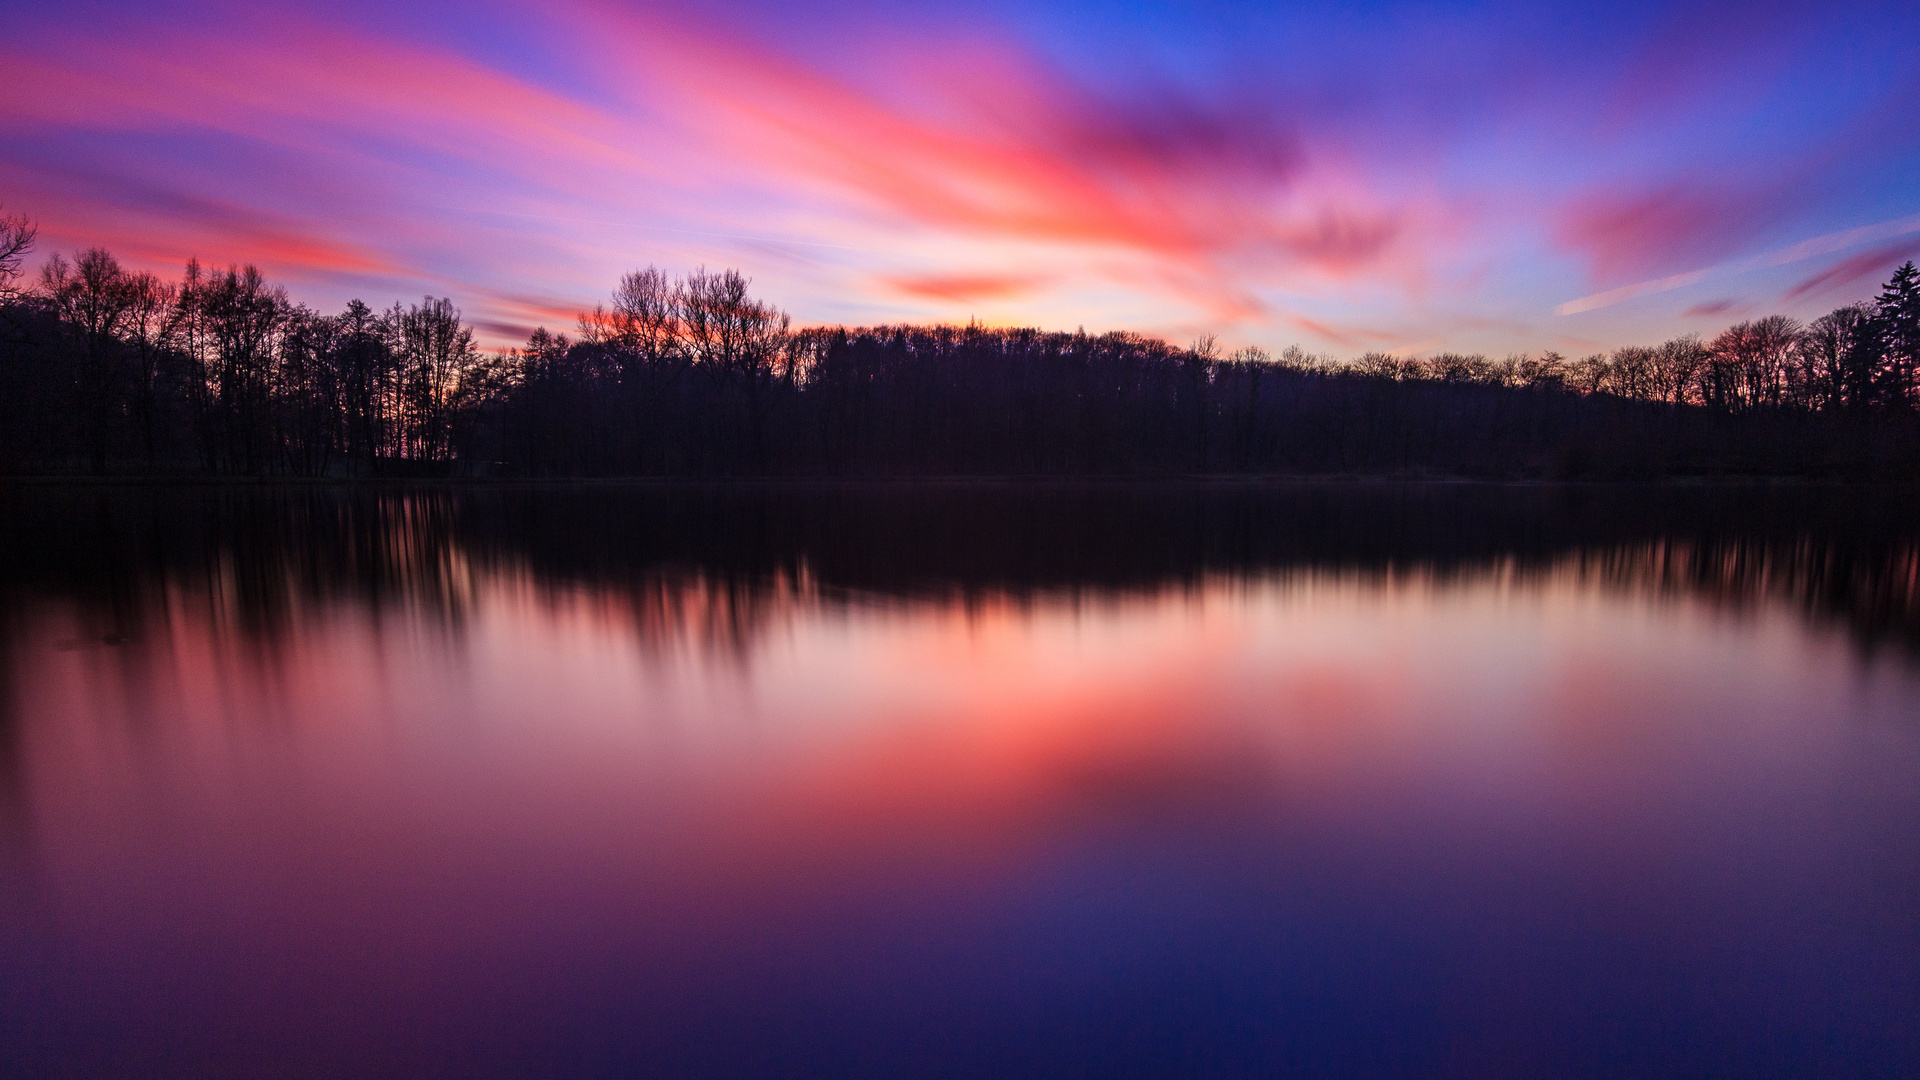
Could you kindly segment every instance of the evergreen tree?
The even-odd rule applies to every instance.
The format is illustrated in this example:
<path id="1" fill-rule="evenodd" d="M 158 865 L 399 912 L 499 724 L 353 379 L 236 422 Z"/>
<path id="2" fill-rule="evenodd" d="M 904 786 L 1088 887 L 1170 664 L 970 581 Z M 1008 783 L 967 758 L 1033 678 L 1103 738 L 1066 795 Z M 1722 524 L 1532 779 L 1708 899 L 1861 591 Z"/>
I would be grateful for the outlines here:
<path id="1" fill-rule="evenodd" d="M 1897 270 L 1884 287 L 1876 305 L 1876 318 L 1885 358 L 1884 370 L 1889 384 L 1885 398 L 1889 404 L 1910 405 L 1915 402 L 1916 372 L 1920 367 L 1920 271 L 1911 259 Z"/>

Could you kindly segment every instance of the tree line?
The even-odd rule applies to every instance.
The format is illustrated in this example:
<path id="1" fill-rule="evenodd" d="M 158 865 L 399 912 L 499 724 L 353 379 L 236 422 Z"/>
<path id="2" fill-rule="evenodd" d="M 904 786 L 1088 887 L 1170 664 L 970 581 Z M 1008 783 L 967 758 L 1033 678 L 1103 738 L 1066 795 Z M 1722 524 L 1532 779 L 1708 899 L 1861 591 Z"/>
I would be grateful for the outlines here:
<path id="1" fill-rule="evenodd" d="M 451 300 L 433 297 L 376 311 L 358 300 L 330 315 L 295 302 L 252 267 L 211 270 L 191 261 L 177 282 L 126 269 L 104 249 L 48 258 L 35 277 L 24 273 L 34 227 L 19 216 L 0 216 L 0 470 L 12 472 L 189 472 L 249 476 L 888 476 L 1410 472 L 1581 477 L 1723 473 L 1910 475 L 1920 462 L 1920 274 L 1906 263 L 1873 300 L 1841 308 L 1806 325 L 1778 315 L 1739 324 L 1710 339 L 1693 336 L 1586 357 L 1368 354 L 1355 360 L 1249 348 L 1223 354 L 1209 338 L 1182 349 L 1148 336 L 940 325 L 794 329 L 787 314 L 753 297 L 738 271 L 633 272 L 568 335 L 536 330 L 523 348 L 483 353 Z"/>

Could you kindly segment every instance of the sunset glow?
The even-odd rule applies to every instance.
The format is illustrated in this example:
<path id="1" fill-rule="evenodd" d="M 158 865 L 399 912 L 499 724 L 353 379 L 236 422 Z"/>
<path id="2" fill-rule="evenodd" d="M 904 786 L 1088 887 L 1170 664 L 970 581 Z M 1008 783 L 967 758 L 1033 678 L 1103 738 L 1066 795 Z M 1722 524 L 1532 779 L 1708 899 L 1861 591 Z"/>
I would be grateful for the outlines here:
<path id="1" fill-rule="evenodd" d="M 1349 6 L 949 5 L 907 16 L 851 1 L 808 8 L 497 1 L 473 5 L 277 5 L 56 5 L 15 13 L 1 53 L 11 77 L 1 107 L 0 202 L 39 221 L 43 253 L 104 244 L 132 265 L 174 273 L 191 256 L 213 265 L 251 261 L 318 308 L 426 293 L 452 296 L 491 345 L 518 344 L 536 324 L 562 329 L 633 267 L 737 266 L 802 324 L 950 321 L 1114 329 L 1320 351 L 1585 350 L 1642 342 L 1772 311 L 1807 317 L 1867 295 L 1895 264 L 1920 252 L 1920 81 L 1912 62 L 1920 21 L 1911 5 L 1475 5 L 1444 12 L 1393 5 Z"/>

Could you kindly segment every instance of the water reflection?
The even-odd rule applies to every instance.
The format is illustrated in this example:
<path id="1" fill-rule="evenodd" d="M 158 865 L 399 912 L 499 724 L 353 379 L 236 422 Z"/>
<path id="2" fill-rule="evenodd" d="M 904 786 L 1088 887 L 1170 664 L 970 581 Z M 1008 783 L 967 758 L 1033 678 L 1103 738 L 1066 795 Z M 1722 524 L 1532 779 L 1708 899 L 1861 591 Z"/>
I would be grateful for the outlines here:
<path id="1" fill-rule="evenodd" d="M 0 799 L 8 884 L 0 894 L 0 1055 L 52 1075 L 1568 1075 L 1908 1075 L 1920 1061 L 1920 908 L 1920 674 L 1919 521 L 1908 492 L 1867 488 L 1565 488 L 1397 485 L 956 487 L 13 488 L 0 497 Z"/>
<path id="2" fill-rule="evenodd" d="M 1333 571 L 1379 581 L 1416 571 L 1445 581 L 1569 574 L 1638 592 L 1695 596 L 1736 608 L 1777 601 L 1845 626 L 1864 651 L 1886 646 L 1920 654 L 1920 508 L 1909 489 L 1331 484 L 1290 486 L 942 486 L 782 488 L 609 487 L 456 489 L 9 489 L 0 508 L 17 525 L 0 535 L 0 596 L 14 613 L 36 601 L 67 601 L 81 622 L 67 648 L 136 642 L 173 602 L 201 605 L 216 628 L 273 645 L 316 605 L 356 603 L 375 615 L 399 610 L 459 631 L 484 580 L 522 579 L 547 595 L 586 589 L 629 614 L 648 647 L 695 643 L 742 651 L 764 623 L 796 602 L 844 603 L 852 597 L 953 600 L 1189 587 L 1208 578 Z"/>

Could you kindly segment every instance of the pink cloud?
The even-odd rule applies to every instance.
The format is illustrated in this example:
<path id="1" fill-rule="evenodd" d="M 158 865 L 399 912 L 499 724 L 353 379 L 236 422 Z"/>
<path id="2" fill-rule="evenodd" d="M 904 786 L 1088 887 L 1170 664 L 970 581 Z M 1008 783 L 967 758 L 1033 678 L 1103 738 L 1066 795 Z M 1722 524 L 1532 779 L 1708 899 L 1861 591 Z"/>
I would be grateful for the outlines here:
<path id="1" fill-rule="evenodd" d="M 160 191 L 138 185 L 109 186 L 107 191 L 82 193 L 70 185 L 31 189 L 33 210 L 48 251 L 106 244 L 128 265 L 171 273 L 191 256 L 211 265 L 253 263 L 277 278 L 309 279 L 334 275 L 401 275 L 409 270 L 390 255 L 371 246 L 327 234 L 302 221 L 223 200 Z"/>
<path id="2" fill-rule="evenodd" d="M 1283 230 L 1278 240 L 1281 247 L 1307 263 L 1336 276 L 1353 275 L 1376 265 L 1386 254 L 1403 227 L 1403 223 L 1396 215 L 1360 213 L 1326 208 L 1313 220 L 1300 226 Z"/>
<path id="3" fill-rule="evenodd" d="M 1121 102 L 1089 93 L 1039 63 L 998 46 L 950 42 L 946 62 L 921 65 L 891 97 L 709 28 L 644 21 L 624 12 L 603 11 L 595 19 L 621 28 L 598 41 L 631 76 L 636 101 L 662 93 L 720 149 L 771 182 L 847 197 L 883 219 L 978 239 L 1053 244 L 1141 256 L 1183 267 L 1216 284 L 1256 268 L 1266 278 L 1346 280 L 1365 273 L 1397 275 L 1424 255 L 1413 242 L 1415 214 L 1382 198 L 1332 153 L 1310 154 L 1301 137 L 1271 108 L 1205 105 L 1168 92 L 1148 102 Z"/>
<path id="4" fill-rule="evenodd" d="M 1836 290 L 1868 278 L 1873 278 L 1906 260 L 1920 254 L 1920 239 L 1909 238 L 1846 259 L 1798 283 L 1784 294 L 1783 301 L 1791 301 L 1812 294 Z"/>
<path id="5" fill-rule="evenodd" d="M 50 44 L 81 60 L 57 65 L 32 55 L 0 51 L 18 81 L 8 103 L 8 123 L 137 131 L 219 130 L 301 150 L 313 150 L 322 133 L 402 135 L 410 148 L 426 149 L 553 181 L 584 165 L 646 173 L 656 171 L 653 160 L 633 148 L 644 142 L 631 124 L 450 53 L 291 21 L 259 26 L 241 25 L 218 37 L 160 30 L 142 36 L 138 46 L 69 41 Z"/>
<path id="6" fill-rule="evenodd" d="M 542 220 L 531 226 L 515 210 L 593 206 L 601 217 L 617 217 L 643 193 L 699 182 L 692 169 L 678 168 L 639 116 L 582 104 L 449 51 L 288 19 L 258 20 L 240 13 L 220 36 L 161 26 L 99 40 L 43 39 L 30 48 L 0 45 L 0 59 L 19 80 L 0 113 L 0 132 L 50 139 L 94 138 L 103 133 L 204 140 L 219 148 L 191 162 L 129 172 L 109 147 L 91 164 L 67 158 L 0 164 L 0 177 L 41 223 L 43 240 L 76 247 L 104 243 L 133 264 L 174 271 L 189 254 L 209 263 L 252 262 L 281 280 L 335 280 L 345 277 L 411 278 L 432 291 L 485 292 L 445 267 L 474 264 L 475 255 L 524 259 L 527 244 L 559 245 L 575 236 Z M 495 195 L 482 213 L 505 212 L 522 247 L 486 252 L 487 221 L 458 208 L 460 185 L 470 176 L 473 191 Z M 263 159 L 300 169 L 265 186 L 225 171 L 217 153 L 256 170 Z M 551 315 L 483 301 L 475 316 L 507 328 Z M 501 266 L 481 264 L 479 274 L 497 274 Z M 576 302 L 559 324 L 572 324 Z"/>
<path id="7" fill-rule="evenodd" d="M 972 302 L 1009 299 L 1028 294 L 1040 283 L 1040 279 L 1029 275 L 1004 275 L 979 274 L 975 275 L 905 275 L 884 277 L 881 282 L 889 288 L 916 298 L 961 302 Z"/>
<path id="8" fill-rule="evenodd" d="M 1696 318 L 1720 316 L 1732 312 L 1737 306 L 1735 301 L 1731 299 L 1721 299 L 1713 301 L 1696 304 L 1686 309 L 1682 314 L 1687 318 Z"/>
<path id="9" fill-rule="evenodd" d="M 476 298 L 478 315 L 473 321 L 483 346 L 489 348 L 515 347 L 523 345 L 537 326 L 558 333 L 573 334 L 580 317 L 594 305 L 557 298 L 469 285 L 459 290 Z"/>
<path id="10" fill-rule="evenodd" d="M 1375 329 L 1344 326 L 1299 315 L 1286 316 L 1284 321 L 1339 346 L 1357 349 L 1392 343 L 1401 339 L 1399 335 Z"/>
<path id="11" fill-rule="evenodd" d="M 136 36 L 37 41 L 31 49 L 0 47 L 18 86 L 0 117 L 0 131 L 121 133 L 254 143 L 236 156 L 299 162 L 324 193 L 277 182 L 254 196 L 284 209 L 249 221 L 235 203 L 186 205 L 166 195 L 214 174 L 224 192 L 247 188 L 201 161 L 137 188 L 122 175 L 63 215 L 76 232 L 166 258 L 252 259 L 290 278 L 345 274 L 432 277 L 437 286 L 473 287 L 449 279 L 448 265 L 475 265 L 489 221 L 457 208 L 457 194 L 506 198 L 478 204 L 532 241 L 604 258 L 606 236 L 564 223 L 587 217 L 643 224 L 651 214 L 725 228 L 755 196 L 789 210 L 908 230 L 909 242 L 1031 246 L 1051 249 L 1007 272 L 891 275 L 883 265 L 862 275 L 897 293 L 965 302 L 1016 297 L 1020 283 L 1075 273 L 1185 301 L 1216 322 L 1244 322 L 1267 314 L 1256 289 L 1420 280 L 1448 214 L 1381 191 L 1364 168 L 1323 135 L 1310 138 L 1282 104 L 1244 94 L 1219 100 L 1153 85 L 1126 96 L 1095 93 L 1043 62 L 1000 43 L 943 42 L 935 58 L 890 45 L 873 51 L 888 77 L 870 80 L 751 42 L 721 27 L 590 4 L 559 11 L 558 31 L 578 30 L 572 73 L 608 96 L 562 93 L 445 49 L 313 22 L 237 14 L 220 36 L 157 24 Z M 486 300 L 480 315 L 508 328 L 530 318 Z M 41 188 L 61 179 L 42 168 Z"/>
<path id="12" fill-rule="evenodd" d="M 1704 264 L 1732 252 L 1758 234 L 1771 218 L 1776 199 L 1769 191 L 1718 188 L 1691 182 L 1671 184 L 1652 191 L 1632 193 L 1597 191 L 1578 198 L 1561 209 L 1551 235 L 1561 247 L 1588 258 L 1595 282 L 1647 277 Z"/>

